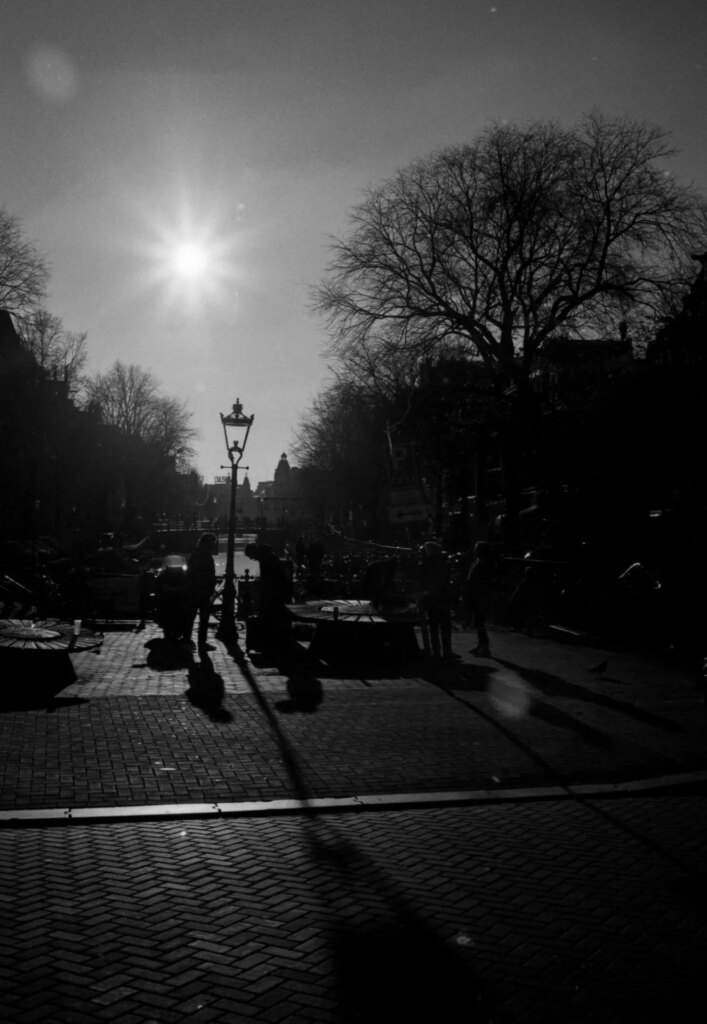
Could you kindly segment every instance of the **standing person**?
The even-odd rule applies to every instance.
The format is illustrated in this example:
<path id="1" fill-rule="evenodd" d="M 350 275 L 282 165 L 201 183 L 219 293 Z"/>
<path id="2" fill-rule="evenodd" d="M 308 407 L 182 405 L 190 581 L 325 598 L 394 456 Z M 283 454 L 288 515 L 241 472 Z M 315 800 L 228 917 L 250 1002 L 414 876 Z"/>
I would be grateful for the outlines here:
<path id="1" fill-rule="evenodd" d="M 397 568 L 397 560 L 393 558 L 373 561 L 366 567 L 363 578 L 364 597 L 370 596 L 371 604 L 378 608 L 393 604 L 395 592 L 395 576 Z"/>
<path id="2" fill-rule="evenodd" d="M 425 616 L 430 640 L 431 653 L 434 658 L 448 660 L 453 657 L 451 645 L 452 623 L 452 590 L 450 569 L 447 558 L 441 546 L 437 542 L 429 541 L 422 546 L 420 564 L 420 579 L 422 590 L 422 609 Z"/>
<path id="3" fill-rule="evenodd" d="M 473 561 L 466 579 L 466 595 L 471 614 L 473 625 L 477 632 L 478 643 L 471 653 L 480 657 L 491 657 L 489 638 L 486 626 L 487 619 L 490 613 L 492 593 L 493 574 L 492 549 L 489 543 L 484 541 L 480 541 L 475 544 Z"/>
<path id="4" fill-rule="evenodd" d="M 258 603 L 259 637 L 253 639 L 253 647 L 265 654 L 278 652 L 283 627 L 287 619 L 285 605 L 291 601 L 292 591 L 292 581 L 286 567 L 270 546 L 265 544 L 248 544 L 245 549 L 245 554 L 248 558 L 259 561 L 260 572 L 259 595 Z M 248 636 L 245 643 L 249 646 Z M 263 647 L 256 646 L 259 642 Z"/>
<path id="5" fill-rule="evenodd" d="M 198 613 L 198 649 L 203 650 L 213 649 L 207 642 L 211 605 L 216 579 L 215 561 L 213 556 L 217 548 L 217 536 L 212 533 L 203 533 L 199 539 L 197 546 L 189 558 L 187 573 L 193 614 L 192 624 Z"/>
<path id="6" fill-rule="evenodd" d="M 307 548 L 306 557 L 309 570 L 315 574 L 321 572 L 324 553 L 324 549 L 321 543 L 315 538 L 310 541 Z"/>

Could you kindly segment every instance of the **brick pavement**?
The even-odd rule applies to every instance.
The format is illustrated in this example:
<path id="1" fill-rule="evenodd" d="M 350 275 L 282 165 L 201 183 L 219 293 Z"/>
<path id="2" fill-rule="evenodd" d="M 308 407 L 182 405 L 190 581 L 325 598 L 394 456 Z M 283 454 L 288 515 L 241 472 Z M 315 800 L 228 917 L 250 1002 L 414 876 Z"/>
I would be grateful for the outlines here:
<path id="1" fill-rule="evenodd" d="M 312 1022 L 479 1021 L 571 1024 L 641 1020 L 695 1024 L 707 1013 L 705 980 L 707 886 L 702 872 L 706 814 L 704 797 L 673 790 L 670 795 L 563 799 L 320 815 L 188 818 L 84 823 L 67 818 L 32 828 L 7 819 L 0 830 L 0 1020 L 13 1024 L 50 1020 L 56 1024 L 273 1021 Z M 148 633 L 108 633 L 103 654 L 74 656 L 80 680 L 34 708 L 26 690 L 0 712 L 0 799 L 10 809 L 182 804 L 298 795 L 403 794 L 624 778 L 705 768 L 705 709 L 689 672 L 653 659 L 609 652 L 609 666 L 601 675 L 589 672 L 607 653 L 498 631 L 493 637 L 496 661 L 471 659 L 469 634 L 454 634 L 460 663 L 434 672 L 410 671 L 358 678 L 320 677 L 320 703 L 303 711 L 298 680 L 258 665 L 237 666 L 217 643 L 209 670 L 159 663 Z"/>
<path id="2" fill-rule="evenodd" d="M 320 701 L 308 712 L 297 701 L 301 681 L 253 664 L 237 665 L 217 642 L 206 666 L 160 662 L 149 642 L 159 634 L 149 630 L 143 633 L 108 633 L 101 655 L 87 653 L 73 656 L 80 680 L 33 708 L 29 680 L 16 688 L 16 706 L 0 710 L 0 810 L 266 800 L 298 797 L 337 798 L 375 794 L 424 793 L 631 779 L 707 768 L 707 716 L 692 677 L 681 668 L 635 656 L 611 653 L 605 674 L 588 672 L 606 653 L 499 631 L 494 634 L 495 661 L 470 657 L 470 634 L 455 633 L 458 663 L 427 673 L 419 667 L 363 677 L 321 676 L 315 681 Z"/>
<path id="3" fill-rule="evenodd" d="M 0 1020 L 13 1024 L 50 1021 L 54 1024 L 197 1022 L 441 1022 L 539 1024 L 644 1022 L 699 1024 L 707 1012 L 707 888 L 702 870 L 707 808 L 703 797 L 660 796 L 375 812 L 342 815 L 159 821 L 0 829 L 0 982 Z"/>

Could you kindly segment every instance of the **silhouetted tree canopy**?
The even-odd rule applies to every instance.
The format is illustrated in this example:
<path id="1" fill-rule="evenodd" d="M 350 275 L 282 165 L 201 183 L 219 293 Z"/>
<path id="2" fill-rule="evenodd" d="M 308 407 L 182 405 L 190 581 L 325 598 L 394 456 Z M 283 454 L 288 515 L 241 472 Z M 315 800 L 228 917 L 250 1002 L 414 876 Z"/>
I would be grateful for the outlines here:
<path id="1" fill-rule="evenodd" d="M 402 359 L 427 355 L 445 341 L 463 342 L 470 354 L 479 356 L 501 384 L 525 379 L 546 339 L 559 330 L 571 336 L 613 327 L 633 311 L 661 311 L 666 294 L 673 294 L 676 280 L 688 279 L 689 252 L 707 240 L 707 206 L 695 190 L 676 182 L 661 162 L 672 153 L 664 132 L 647 124 L 590 114 L 576 127 L 564 128 L 554 123 L 538 123 L 525 127 L 497 124 L 487 128 L 474 143 L 447 148 L 406 168 L 370 192 L 352 212 L 350 236 L 335 242 L 328 275 L 317 291 L 316 306 L 329 319 L 333 351 L 353 376 L 361 376 L 396 350 Z"/>
<path id="2" fill-rule="evenodd" d="M 19 334 L 25 347 L 32 353 L 38 365 L 52 377 L 66 381 L 70 394 L 77 392 L 87 357 L 86 344 L 86 333 L 78 333 L 67 331 L 60 317 L 50 313 L 44 309 L 35 309 L 19 326 Z"/>
<path id="3" fill-rule="evenodd" d="M 25 316 L 43 296 L 48 276 L 48 272 L 42 257 L 33 243 L 24 237 L 19 219 L 9 214 L 4 208 L 0 208 L 0 308 L 4 308 L 17 317 Z"/>
<path id="4" fill-rule="evenodd" d="M 390 403 L 353 382 L 341 379 L 332 382 L 316 397 L 310 408 L 302 416 L 296 438 L 294 449 L 311 497 L 316 493 L 316 501 L 333 512 L 352 507 L 365 507 L 371 519 L 376 517 L 386 483 L 386 424 L 391 408 Z"/>
<path id="5" fill-rule="evenodd" d="M 105 373 L 100 373 L 86 382 L 86 405 L 99 413 L 102 422 L 118 428 L 127 438 L 141 441 L 152 446 L 167 458 L 174 458 L 178 466 L 185 467 L 193 452 L 191 444 L 197 433 L 190 425 L 191 415 L 182 401 L 160 395 L 158 382 L 151 373 L 134 364 L 126 365 L 119 360 Z"/>

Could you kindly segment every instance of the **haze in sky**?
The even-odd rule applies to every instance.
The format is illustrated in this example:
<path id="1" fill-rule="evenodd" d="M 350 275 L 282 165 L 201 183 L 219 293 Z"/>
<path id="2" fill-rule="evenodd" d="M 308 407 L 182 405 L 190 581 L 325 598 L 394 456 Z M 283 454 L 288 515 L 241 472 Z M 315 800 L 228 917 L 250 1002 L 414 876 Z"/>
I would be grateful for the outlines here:
<path id="1" fill-rule="evenodd" d="M 366 188 L 439 147 L 471 141 L 489 122 L 553 119 L 570 125 L 591 109 L 648 121 L 672 133 L 679 155 L 669 166 L 681 180 L 707 187 L 706 67 L 707 7 L 703 0 L 277 0 L 0 0 L 0 201 L 47 256 L 52 271 L 47 306 L 71 330 L 88 332 L 89 372 L 106 370 L 117 359 L 151 370 L 169 396 L 187 400 L 198 433 L 196 466 L 209 482 L 219 472 L 226 455 L 219 417 L 238 397 L 255 419 L 245 459 L 252 484 L 271 478 L 281 452 L 288 452 L 300 418 L 328 377 L 325 325 L 310 312 L 310 290 L 324 275 L 330 238 L 346 234 L 348 213 Z"/>

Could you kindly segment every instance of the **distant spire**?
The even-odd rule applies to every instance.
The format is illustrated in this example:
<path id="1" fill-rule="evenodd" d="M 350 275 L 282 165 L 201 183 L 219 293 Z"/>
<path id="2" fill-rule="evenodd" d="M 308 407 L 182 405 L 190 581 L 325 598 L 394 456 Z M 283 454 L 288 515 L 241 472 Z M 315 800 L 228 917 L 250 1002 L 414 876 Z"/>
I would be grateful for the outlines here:
<path id="1" fill-rule="evenodd" d="M 284 492 L 289 489 L 290 479 L 290 467 L 287 458 L 286 453 L 283 452 L 274 473 L 274 490 L 280 492 Z"/>

